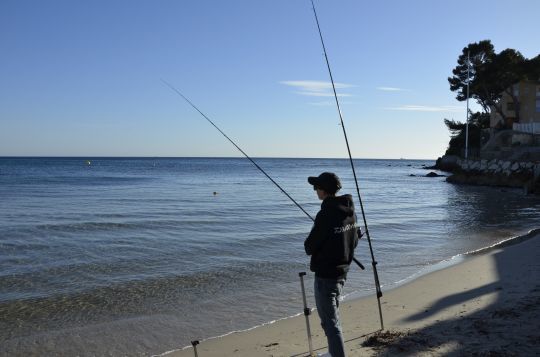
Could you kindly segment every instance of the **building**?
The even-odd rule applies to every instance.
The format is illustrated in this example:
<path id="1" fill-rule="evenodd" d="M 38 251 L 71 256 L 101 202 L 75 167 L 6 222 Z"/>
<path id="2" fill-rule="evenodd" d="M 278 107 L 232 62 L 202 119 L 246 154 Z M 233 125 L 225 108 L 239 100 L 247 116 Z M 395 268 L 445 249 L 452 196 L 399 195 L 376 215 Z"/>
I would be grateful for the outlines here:
<path id="1" fill-rule="evenodd" d="M 533 134 L 540 134 L 540 81 L 521 81 L 513 86 L 514 96 L 518 97 L 519 103 L 519 122 L 516 118 L 515 104 L 509 94 L 505 92 L 502 96 L 501 101 L 502 110 L 507 118 L 506 123 L 503 120 L 502 116 L 492 107 L 490 118 L 490 128 L 512 128 L 513 130 L 525 132 Z"/>

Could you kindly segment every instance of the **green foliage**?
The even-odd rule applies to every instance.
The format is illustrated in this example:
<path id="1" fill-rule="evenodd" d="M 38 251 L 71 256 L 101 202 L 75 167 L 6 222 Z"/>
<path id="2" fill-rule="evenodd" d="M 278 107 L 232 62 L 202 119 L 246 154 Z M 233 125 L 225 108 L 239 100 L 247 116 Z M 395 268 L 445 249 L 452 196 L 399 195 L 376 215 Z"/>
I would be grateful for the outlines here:
<path id="1" fill-rule="evenodd" d="M 446 155 L 454 155 L 461 156 L 464 149 L 465 149 L 466 127 L 465 123 L 447 119 L 444 119 L 444 123 L 449 129 L 451 137 L 446 153 Z M 469 138 L 469 148 L 472 150 L 479 150 L 481 145 L 481 137 L 482 129 L 489 128 L 489 122 L 490 118 L 489 114 L 481 112 L 477 112 L 475 113 L 470 113 L 469 120 L 469 126 L 468 130 Z"/>
<path id="2" fill-rule="evenodd" d="M 458 58 L 457 65 L 452 71 L 453 76 L 448 78 L 450 86 L 450 90 L 457 93 L 455 98 L 459 101 L 465 101 L 467 98 L 467 83 L 469 83 L 469 98 L 476 100 L 483 108 L 485 112 L 489 111 L 489 100 L 498 100 L 498 97 L 492 98 L 487 98 L 482 89 L 485 85 L 486 78 L 485 73 L 485 69 L 493 62 L 495 55 L 494 48 L 490 40 L 484 40 L 477 43 L 470 44 L 462 50 L 462 54 Z"/>
<path id="3" fill-rule="evenodd" d="M 469 120 L 471 124 L 476 126 L 480 129 L 488 129 L 490 126 L 490 116 L 488 113 L 482 112 L 478 112 L 472 113 L 471 111 L 470 115 Z"/>
<path id="4" fill-rule="evenodd" d="M 460 135 L 462 130 L 466 128 L 464 123 L 453 121 L 455 120 L 444 119 L 445 124 L 448 128 L 451 134 L 451 137 L 454 138 Z"/>
<path id="5" fill-rule="evenodd" d="M 526 75 L 529 80 L 536 80 L 540 81 L 540 55 L 537 56 L 527 61 L 526 66 Z"/>

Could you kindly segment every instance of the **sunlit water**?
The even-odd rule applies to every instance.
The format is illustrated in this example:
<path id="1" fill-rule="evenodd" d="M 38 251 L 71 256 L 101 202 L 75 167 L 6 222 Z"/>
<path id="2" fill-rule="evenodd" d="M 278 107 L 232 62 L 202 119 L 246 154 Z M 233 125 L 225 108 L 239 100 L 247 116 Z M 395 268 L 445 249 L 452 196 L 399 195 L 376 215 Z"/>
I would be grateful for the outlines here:
<path id="1" fill-rule="evenodd" d="M 156 159 L 50 158 L 22 159 L 0 158 L 0 355 L 144 355 L 155 354 L 188 345 L 189 341 L 219 335 L 299 313 L 303 309 L 297 272 L 309 270 L 302 243 L 311 227 L 311 220 L 246 159 L 208 159 L 202 158 Z M 383 290 L 445 259 L 486 246 L 537 227 L 540 220 L 540 198 L 525 195 L 520 190 L 450 185 L 443 178 L 426 178 L 422 165 L 433 165 L 428 161 L 388 160 L 355 160 L 356 167 L 370 234 Z M 355 193 L 349 161 L 326 159 L 257 159 L 258 163 L 301 205 L 314 217 L 321 205 L 306 179 L 323 171 L 334 171 L 343 179 L 343 192 Z M 353 266 L 346 285 L 346 293 L 359 296 L 373 293 L 371 262 L 367 241 L 363 239 L 357 249 L 357 256 L 368 268 L 363 272 Z M 311 277 L 308 273 L 309 302 L 312 306 Z"/>

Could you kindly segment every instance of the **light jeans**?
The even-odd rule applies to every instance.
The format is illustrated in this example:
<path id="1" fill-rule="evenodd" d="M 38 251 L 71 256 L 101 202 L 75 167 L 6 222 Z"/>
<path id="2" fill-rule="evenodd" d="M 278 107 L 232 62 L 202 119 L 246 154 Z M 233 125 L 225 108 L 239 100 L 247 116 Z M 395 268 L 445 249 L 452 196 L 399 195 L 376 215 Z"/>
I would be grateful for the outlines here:
<path id="1" fill-rule="evenodd" d="M 344 279 L 328 279 L 315 276 L 314 284 L 315 300 L 318 313 L 321 321 L 321 325 L 327 337 L 329 353 L 334 357 L 345 357 L 344 344 L 339 318 L 339 300 L 345 281 Z"/>

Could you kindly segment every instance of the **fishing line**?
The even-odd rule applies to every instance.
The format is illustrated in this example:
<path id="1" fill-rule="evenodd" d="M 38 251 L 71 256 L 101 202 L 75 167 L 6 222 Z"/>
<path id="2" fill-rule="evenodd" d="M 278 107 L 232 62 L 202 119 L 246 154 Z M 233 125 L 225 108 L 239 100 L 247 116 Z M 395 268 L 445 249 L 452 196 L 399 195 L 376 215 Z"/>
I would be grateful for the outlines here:
<path id="1" fill-rule="evenodd" d="M 299 203 L 295 200 L 273 179 L 248 155 L 231 139 L 210 119 L 200 110 L 185 96 L 176 88 L 173 85 L 162 79 L 161 80 L 162 82 L 179 95 L 188 103 L 209 122 L 213 126 L 232 144 L 258 169 L 273 183 L 303 212 L 314 222 L 314 218 L 306 211 L 303 208 Z M 365 269 L 363 265 L 355 258 L 353 258 L 356 264 L 363 270 Z"/>
<path id="2" fill-rule="evenodd" d="M 382 293 L 377 271 L 377 262 L 374 256 L 373 250 L 364 209 L 361 197 L 357 178 L 353 161 L 347 136 L 338 98 L 327 54 L 318 18 L 313 0 L 311 0 L 313 10 L 318 30 L 330 78 L 337 108 L 341 123 L 349 157 L 352 170 L 356 186 L 356 189 L 359 201 L 365 228 L 365 232 L 367 239 L 371 256 L 375 283 L 381 328 L 382 330 L 384 329 L 381 305 L 380 298 L 382 297 Z"/>

